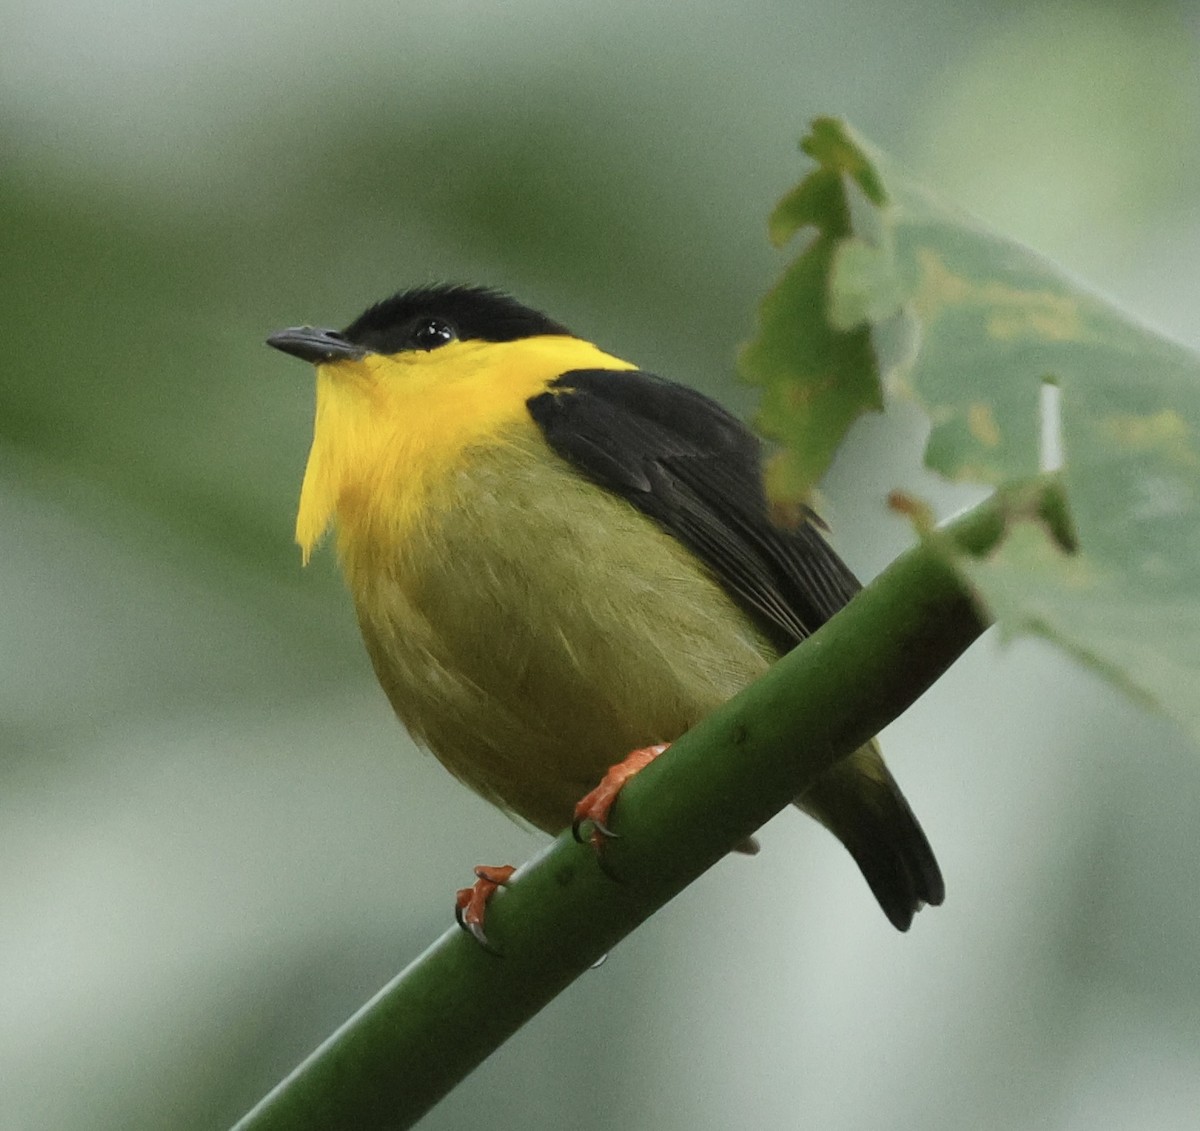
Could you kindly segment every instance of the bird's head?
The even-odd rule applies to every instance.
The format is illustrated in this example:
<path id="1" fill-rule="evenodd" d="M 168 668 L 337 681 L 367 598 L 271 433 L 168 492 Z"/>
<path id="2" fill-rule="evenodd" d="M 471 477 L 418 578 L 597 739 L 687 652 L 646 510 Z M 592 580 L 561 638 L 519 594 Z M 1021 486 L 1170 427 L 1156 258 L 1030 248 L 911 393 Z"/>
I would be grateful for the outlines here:
<path id="1" fill-rule="evenodd" d="M 627 364 L 572 336 L 565 326 L 497 291 L 475 286 L 439 285 L 406 290 L 374 305 L 342 331 L 302 326 L 281 331 L 266 339 L 270 346 L 317 366 L 317 402 L 314 435 L 297 518 L 297 537 L 306 557 L 335 514 L 343 520 L 368 491 L 375 502 L 387 497 L 373 485 L 396 482 L 395 501 L 416 506 L 430 484 L 436 484 L 473 444 L 484 443 L 527 416 L 524 403 L 565 370 L 589 367 L 630 368 Z"/>
<path id="2" fill-rule="evenodd" d="M 454 383 L 470 376 L 483 363 L 496 364 L 514 350 L 487 348 L 542 337 L 570 337 L 570 330 L 545 315 L 494 289 L 462 285 L 434 285 L 403 291 L 370 307 L 342 331 L 302 326 L 281 331 L 266 339 L 270 346 L 316 365 L 320 375 L 377 397 L 390 391 L 399 396 L 411 396 L 427 386 Z"/>

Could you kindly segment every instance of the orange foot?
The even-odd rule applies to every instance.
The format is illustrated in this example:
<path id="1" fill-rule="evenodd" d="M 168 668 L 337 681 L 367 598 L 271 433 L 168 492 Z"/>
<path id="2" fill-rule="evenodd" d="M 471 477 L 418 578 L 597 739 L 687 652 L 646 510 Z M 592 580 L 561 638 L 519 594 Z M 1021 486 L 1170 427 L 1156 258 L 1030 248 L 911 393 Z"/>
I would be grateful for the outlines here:
<path id="1" fill-rule="evenodd" d="M 498 953 L 490 944 L 483 927 L 488 902 L 500 887 L 505 886 L 515 871 L 513 866 L 494 866 L 480 865 L 473 870 L 477 878 L 474 885 L 459 890 L 456 895 L 455 917 L 460 927 L 466 931 L 486 950 L 492 953 Z"/>
<path id="2" fill-rule="evenodd" d="M 610 767 L 597 787 L 584 796 L 576 805 L 572 829 L 575 839 L 582 843 L 584 839 L 581 831 L 583 824 L 591 824 L 591 831 L 587 839 L 596 851 L 601 852 L 607 840 L 619 836 L 608 825 L 611 810 L 626 782 L 664 752 L 670 744 L 658 744 L 633 751 L 622 761 Z"/>

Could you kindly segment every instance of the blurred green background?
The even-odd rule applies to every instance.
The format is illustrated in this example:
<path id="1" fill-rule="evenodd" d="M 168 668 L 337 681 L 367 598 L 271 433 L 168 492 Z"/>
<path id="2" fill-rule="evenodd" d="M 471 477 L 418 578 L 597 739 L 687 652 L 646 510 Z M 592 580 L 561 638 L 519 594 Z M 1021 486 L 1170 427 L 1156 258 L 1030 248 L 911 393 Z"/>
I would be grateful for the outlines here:
<path id="1" fill-rule="evenodd" d="M 302 321 L 342 326 L 370 302 L 409 284 L 447 278 L 500 284 L 610 349 L 753 411 L 753 391 L 732 384 L 733 357 L 782 261 L 764 239 L 767 210 L 802 172 L 794 145 L 812 114 L 839 113 L 952 198 L 1050 254 L 1167 333 L 1199 345 L 1200 18 L 1185 4 L 889 3 L 426 3 L 48 3 L 7 6 L 0 49 L 0 310 L 6 346 L 0 397 L 0 1128 L 220 1129 L 449 923 L 452 894 L 476 862 L 521 861 L 543 842 L 468 794 L 406 740 L 374 682 L 328 551 L 303 573 L 290 534 L 311 420 L 311 374 L 261 345 L 267 332 Z M 884 736 L 888 754 L 942 859 L 949 899 L 900 937 L 887 925 L 846 854 L 816 825 L 787 812 L 766 829 L 759 858 L 726 860 L 563 996 L 431 1114 L 425 1125 L 551 1128 L 1193 1128 L 1200 1107 L 1199 760 L 1176 732 L 1041 646 L 987 638 Z M 974 496 L 917 472 L 922 421 L 901 411 L 857 426 L 824 487 L 841 549 L 861 575 L 876 573 L 909 539 L 881 499 L 895 485 L 927 495 L 946 513 Z"/>

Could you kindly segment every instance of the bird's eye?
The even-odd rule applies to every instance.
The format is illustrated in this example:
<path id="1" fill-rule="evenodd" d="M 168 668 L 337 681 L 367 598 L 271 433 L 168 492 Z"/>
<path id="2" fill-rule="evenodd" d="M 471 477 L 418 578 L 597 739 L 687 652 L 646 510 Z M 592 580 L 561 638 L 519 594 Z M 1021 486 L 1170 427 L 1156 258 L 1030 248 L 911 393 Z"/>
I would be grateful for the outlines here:
<path id="1" fill-rule="evenodd" d="M 428 317 L 419 320 L 415 325 L 410 336 L 413 348 L 428 351 L 432 350 L 456 340 L 458 335 L 453 325 L 443 319 Z"/>

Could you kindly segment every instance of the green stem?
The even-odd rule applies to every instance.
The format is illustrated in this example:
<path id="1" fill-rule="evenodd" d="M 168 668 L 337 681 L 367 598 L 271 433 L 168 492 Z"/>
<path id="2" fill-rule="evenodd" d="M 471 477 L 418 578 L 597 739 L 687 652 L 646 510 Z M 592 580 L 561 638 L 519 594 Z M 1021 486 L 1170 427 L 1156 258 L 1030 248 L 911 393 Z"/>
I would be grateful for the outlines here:
<path id="1" fill-rule="evenodd" d="M 620 837 L 606 848 L 606 866 L 622 883 L 602 873 L 591 851 L 564 834 L 520 871 L 489 907 L 488 933 L 503 955 L 488 954 L 456 927 L 450 929 L 348 1021 L 236 1125 L 235 1131 L 316 1131 L 336 1126 L 367 1130 L 408 1128 L 516 1030 L 667 901 L 799 795 L 829 766 L 864 743 L 915 701 L 987 627 L 951 560 L 954 552 L 978 555 L 997 543 L 1014 512 L 1027 513 L 1030 487 L 998 494 L 905 553 L 819 631 L 777 663 L 770 672 L 675 743 L 668 754 L 645 769 L 623 790 L 616 822 Z"/>

